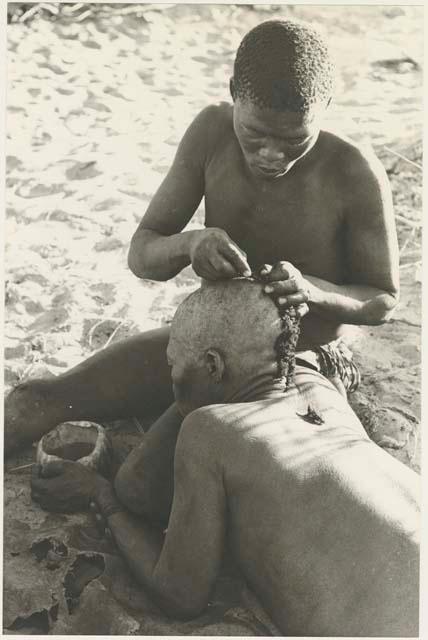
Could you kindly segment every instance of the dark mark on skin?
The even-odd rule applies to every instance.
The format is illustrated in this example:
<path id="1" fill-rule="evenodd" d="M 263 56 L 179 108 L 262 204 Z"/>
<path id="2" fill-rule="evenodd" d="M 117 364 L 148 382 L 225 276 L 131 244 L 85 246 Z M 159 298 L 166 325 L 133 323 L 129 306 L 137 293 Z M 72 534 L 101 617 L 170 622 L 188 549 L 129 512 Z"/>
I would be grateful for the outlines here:
<path id="1" fill-rule="evenodd" d="M 296 416 L 297 415 L 307 422 L 319 425 L 324 424 L 325 421 L 322 416 L 309 405 L 308 406 L 307 413 L 303 414 L 296 412 Z"/>

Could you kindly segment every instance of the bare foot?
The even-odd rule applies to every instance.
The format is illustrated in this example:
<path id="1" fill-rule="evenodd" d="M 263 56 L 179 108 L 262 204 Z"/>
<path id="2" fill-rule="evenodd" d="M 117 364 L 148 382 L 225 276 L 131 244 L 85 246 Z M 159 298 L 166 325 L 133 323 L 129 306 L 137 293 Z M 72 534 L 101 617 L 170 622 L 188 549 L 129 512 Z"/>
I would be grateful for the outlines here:
<path id="1" fill-rule="evenodd" d="M 49 397 L 48 388 L 51 381 L 39 380 L 35 379 L 21 384 L 14 388 L 5 398 L 4 411 L 4 453 L 6 457 L 27 446 L 55 427 L 62 419 Z"/>

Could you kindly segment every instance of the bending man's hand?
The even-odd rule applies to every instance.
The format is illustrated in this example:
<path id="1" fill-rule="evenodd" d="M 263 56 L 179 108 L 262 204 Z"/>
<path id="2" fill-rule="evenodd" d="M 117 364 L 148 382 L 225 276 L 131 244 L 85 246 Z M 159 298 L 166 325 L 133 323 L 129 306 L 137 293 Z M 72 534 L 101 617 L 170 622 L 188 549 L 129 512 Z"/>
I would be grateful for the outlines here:
<path id="1" fill-rule="evenodd" d="M 240 276 L 251 276 L 251 270 L 247 260 L 246 255 L 231 239 L 225 231 L 217 228 L 207 228 L 196 235 L 190 251 L 190 257 L 193 268 L 196 274 L 205 279 L 210 280 L 215 280 L 232 278 Z"/>
<path id="2" fill-rule="evenodd" d="M 274 265 L 264 264 L 259 273 L 262 282 L 265 283 L 264 291 L 273 298 L 276 305 L 282 309 L 294 306 L 301 317 L 309 311 L 308 307 L 310 284 L 302 275 L 300 271 L 290 263 L 285 261 L 280 261 Z"/>
<path id="3" fill-rule="evenodd" d="M 58 460 L 42 465 L 37 464 L 33 466 L 31 481 L 31 497 L 45 510 L 58 512 L 69 513 L 87 509 L 90 501 L 97 496 L 101 488 L 110 484 L 107 480 L 92 470 L 76 462 Z"/>

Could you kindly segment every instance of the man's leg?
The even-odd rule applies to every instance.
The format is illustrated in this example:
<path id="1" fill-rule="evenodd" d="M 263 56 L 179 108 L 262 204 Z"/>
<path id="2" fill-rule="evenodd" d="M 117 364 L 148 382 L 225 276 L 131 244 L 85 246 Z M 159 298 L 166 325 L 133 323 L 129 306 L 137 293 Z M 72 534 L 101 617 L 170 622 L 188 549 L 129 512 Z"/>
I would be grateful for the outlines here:
<path id="1" fill-rule="evenodd" d="M 110 346 L 94 355 L 69 371 L 55 378 L 29 381 L 17 386 L 5 400 L 5 455 L 36 440 L 61 422 L 71 420 L 110 420 L 164 411 L 174 401 L 169 368 L 166 357 L 166 349 L 169 337 L 169 327 L 141 334 Z"/>
<path id="2" fill-rule="evenodd" d="M 177 439 L 183 418 L 174 403 L 153 425 L 143 437 L 141 444 L 133 449 L 117 473 L 115 480 L 115 491 L 120 501 L 133 513 L 137 515 L 143 515 L 151 520 L 166 525 L 168 521 L 172 504 L 174 489 L 174 457 Z"/>

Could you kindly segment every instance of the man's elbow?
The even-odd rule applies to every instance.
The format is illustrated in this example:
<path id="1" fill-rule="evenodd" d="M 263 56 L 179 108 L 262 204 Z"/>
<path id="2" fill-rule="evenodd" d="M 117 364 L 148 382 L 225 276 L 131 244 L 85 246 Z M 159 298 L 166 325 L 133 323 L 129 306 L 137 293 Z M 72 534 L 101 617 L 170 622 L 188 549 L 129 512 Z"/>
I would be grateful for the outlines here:
<path id="1" fill-rule="evenodd" d="M 182 621 L 187 621 L 196 618 L 202 614 L 208 605 L 208 601 L 199 597 L 193 598 L 183 592 L 178 595 L 169 594 L 164 592 L 162 593 L 157 592 L 155 599 L 158 605 L 168 617 Z"/>
<path id="2" fill-rule="evenodd" d="M 198 605 L 178 604 L 174 603 L 163 608 L 167 616 L 174 619 L 185 622 L 194 619 L 198 617 L 202 614 L 205 609 L 207 605 L 200 606 Z"/>
<path id="3" fill-rule="evenodd" d="M 144 260 L 142 258 L 141 242 L 136 243 L 135 234 L 131 240 L 130 247 L 128 253 L 128 266 L 134 275 L 140 278 L 148 277 L 145 274 Z"/>
<path id="4" fill-rule="evenodd" d="M 159 276 L 147 262 L 146 255 L 146 242 L 140 237 L 133 236 L 128 253 L 128 266 L 132 273 L 139 278 L 144 279 L 160 280 Z"/>
<path id="5" fill-rule="evenodd" d="M 385 293 L 377 297 L 368 307 L 367 311 L 366 324 L 373 326 L 378 326 L 387 322 L 391 319 L 399 301 L 399 295 L 397 291 L 393 293 Z"/>

